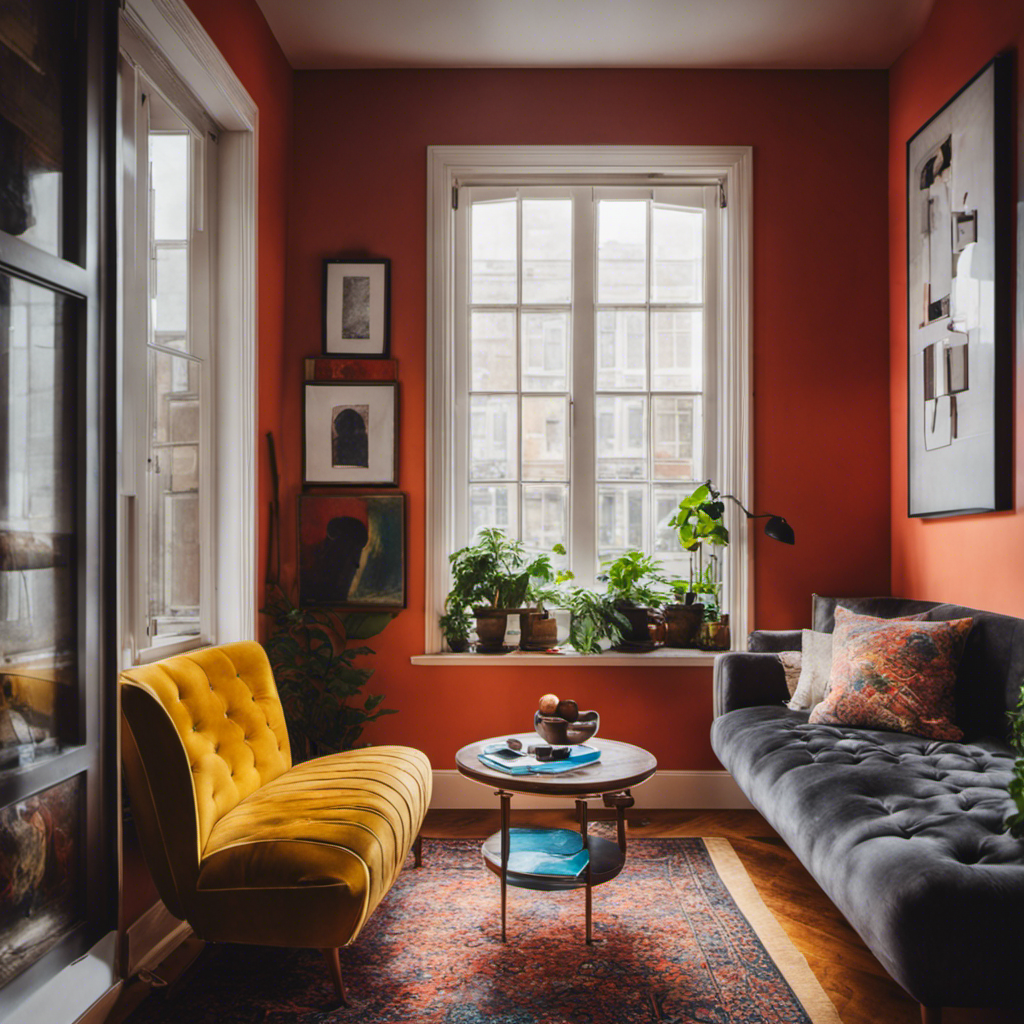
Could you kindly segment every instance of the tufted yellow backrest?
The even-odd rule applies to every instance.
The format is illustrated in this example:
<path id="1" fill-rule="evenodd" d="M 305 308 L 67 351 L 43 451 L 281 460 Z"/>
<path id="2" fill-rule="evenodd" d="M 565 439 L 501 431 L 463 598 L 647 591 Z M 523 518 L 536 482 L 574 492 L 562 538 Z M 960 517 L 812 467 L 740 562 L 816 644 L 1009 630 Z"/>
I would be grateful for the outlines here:
<path id="1" fill-rule="evenodd" d="M 139 805 L 140 838 L 163 900 L 175 910 L 163 889 L 173 887 L 180 907 L 187 888 L 194 883 L 203 849 L 215 823 L 247 796 L 291 768 L 291 755 L 284 714 L 266 653 L 257 642 L 243 642 L 208 648 L 125 671 L 121 676 L 123 713 L 127 727 L 124 764 L 132 802 Z"/>

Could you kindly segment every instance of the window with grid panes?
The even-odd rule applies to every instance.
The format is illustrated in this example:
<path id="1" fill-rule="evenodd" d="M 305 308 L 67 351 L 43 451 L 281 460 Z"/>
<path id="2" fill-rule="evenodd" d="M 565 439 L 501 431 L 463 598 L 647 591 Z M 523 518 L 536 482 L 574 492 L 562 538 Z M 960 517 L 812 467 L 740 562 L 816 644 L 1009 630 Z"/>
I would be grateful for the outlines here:
<path id="1" fill-rule="evenodd" d="M 556 542 L 566 544 L 568 562 L 581 582 L 592 583 L 606 561 L 634 547 L 656 554 L 671 572 L 686 576 L 689 563 L 667 523 L 682 497 L 704 478 L 716 437 L 708 417 L 715 362 L 715 276 L 709 252 L 717 226 L 718 188 L 599 188 L 575 185 L 566 187 L 462 188 L 456 234 L 456 468 L 456 542 L 468 543 L 483 526 L 499 526 L 534 551 L 549 551 Z"/>

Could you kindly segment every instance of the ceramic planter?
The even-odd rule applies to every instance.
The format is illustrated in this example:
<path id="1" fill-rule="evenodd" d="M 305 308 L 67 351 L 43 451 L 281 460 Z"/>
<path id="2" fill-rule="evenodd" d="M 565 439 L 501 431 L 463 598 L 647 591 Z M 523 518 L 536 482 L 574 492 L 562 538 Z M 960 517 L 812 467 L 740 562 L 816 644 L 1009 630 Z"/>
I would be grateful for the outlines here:
<path id="1" fill-rule="evenodd" d="M 726 613 L 717 621 L 703 623 L 700 628 L 698 642 L 698 646 L 702 649 L 712 651 L 728 650 L 731 645 L 731 640 L 728 614 Z"/>
<path id="2" fill-rule="evenodd" d="M 704 606 L 698 603 L 670 604 L 664 609 L 665 629 L 665 641 L 667 646 L 678 648 L 692 647 L 696 645 L 699 630 L 703 621 Z"/>
<path id="3" fill-rule="evenodd" d="M 533 610 L 520 612 L 520 648 L 524 650 L 547 650 L 557 645 L 557 622 L 554 616 L 548 610 Z"/>
<path id="4" fill-rule="evenodd" d="M 619 605 L 616 609 L 629 621 L 629 629 L 623 631 L 621 641 L 616 647 L 621 650 L 651 649 L 664 643 L 665 623 L 661 613 L 653 609 Z"/>

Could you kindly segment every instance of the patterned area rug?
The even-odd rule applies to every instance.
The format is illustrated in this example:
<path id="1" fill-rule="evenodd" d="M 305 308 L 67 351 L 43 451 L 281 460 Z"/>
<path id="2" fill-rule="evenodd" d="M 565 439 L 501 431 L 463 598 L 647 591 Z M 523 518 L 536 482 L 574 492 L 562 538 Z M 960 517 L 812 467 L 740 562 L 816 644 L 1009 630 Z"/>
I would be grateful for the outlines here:
<path id="1" fill-rule="evenodd" d="M 836 1011 L 801 956 L 763 904 L 732 848 L 725 839 L 634 839 L 621 876 L 594 889 L 594 946 L 584 944 L 584 892 L 544 893 L 509 888 L 508 944 L 501 944 L 498 879 L 482 867 L 478 840 L 425 840 L 423 868 L 417 870 L 409 863 L 354 945 L 341 951 L 342 968 L 352 1007 L 340 1009 L 318 952 L 238 946 L 216 947 L 170 997 L 150 996 L 130 1018 L 130 1024 L 385 1024 L 741 1024 L 841 1024 Z"/>

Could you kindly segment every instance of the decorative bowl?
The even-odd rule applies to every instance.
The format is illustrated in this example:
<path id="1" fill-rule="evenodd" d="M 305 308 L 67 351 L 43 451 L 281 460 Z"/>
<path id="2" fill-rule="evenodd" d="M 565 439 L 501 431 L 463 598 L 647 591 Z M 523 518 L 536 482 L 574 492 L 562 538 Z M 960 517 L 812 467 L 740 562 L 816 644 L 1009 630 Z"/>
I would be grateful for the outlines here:
<path id="1" fill-rule="evenodd" d="M 600 720 L 598 711 L 580 711 L 576 721 L 571 723 L 558 716 L 545 716 L 539 711 L 535 712 L 534 725 L 536 733 L 547 743 L 552 745 L 583 744 L 597 734 Z"/>

